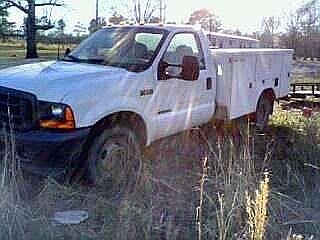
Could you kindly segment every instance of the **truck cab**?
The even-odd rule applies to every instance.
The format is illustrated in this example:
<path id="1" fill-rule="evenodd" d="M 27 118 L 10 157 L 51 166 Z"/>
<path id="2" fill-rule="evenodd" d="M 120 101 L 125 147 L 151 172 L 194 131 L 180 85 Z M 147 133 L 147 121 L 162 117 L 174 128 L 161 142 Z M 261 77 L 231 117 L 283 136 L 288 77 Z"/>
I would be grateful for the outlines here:
<path id="1" fill-rule="evenodd" d="M 92 35 L 61 60 L 20 66 L 0 71 L 1 122 L 3 126 L 14 130 L 19 158 L 24 168 L 31 171 L 46 174 L 66 169 L 66 166 L 73 168 L 86 167 L 89 177 L 95 182 L 104 172 L 112 172 L 113 167 L 119 167 L 119 161 L 123 165 L 131 166 L 130 174 L 136 175 L 136 167 L 128 164 L 128 158 L 140 167 L 138 159 L 134 160 L 140 151 L 140 146 L 147 145 L 158 139 L 207 122 L 212 116 L 215 110 L 215 72 L 208 50 L 208 42 L 204 34 L 190 26 L 181 26 L 140 25 L 136 26 L 115 26 L 102 29 Z"/>
<path id="2" fill-rule="evenodd" d="M 164 27 L 151 25 L 147 26 L 110 27 L 99 31 L 83 43 L 66 57 L 63 64 L 67 62 L 80 64 L 97 63 L 97 68 L 108 69 L 111 74 L 98 74 L 84 80 L 88 86 L 84 88 L 81 83 L 62 100 L 74 109 L 75 116 L 78 127 L 88 127 L 93 126 L 106 116 L 119 112 L 131 112 L 140 116 L 143 120 L 146 130 L 145 137 L 146 145 L 159 138 L 168 136 L 196 125 L 207 122 L 213 114 L 215 107 L 215 90 L 214 86 L 215 80 L 215 75 L 209 52 L 204 50 L 208 48 L 207 40 L 201 31 L 197 31 L 191 27 Z M 188 76 L 183 79 L 181 75 L 183 60 L 187 56 L 197 57 L 199 64 L 199 75 L 197 79 L 192 79 Z M 114 74 L 119 71 L 122 74 Z M 109 37 L 114 38 L 105 40 Z M 91 100 L 86 99 L 84 95 Z"/>

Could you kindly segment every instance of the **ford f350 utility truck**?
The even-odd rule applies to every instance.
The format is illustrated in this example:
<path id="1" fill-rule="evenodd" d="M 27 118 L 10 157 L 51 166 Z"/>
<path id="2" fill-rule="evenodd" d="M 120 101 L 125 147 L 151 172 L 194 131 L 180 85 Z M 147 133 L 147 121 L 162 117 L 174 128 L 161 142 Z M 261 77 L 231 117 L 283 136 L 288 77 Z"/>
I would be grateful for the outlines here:
<path id="1" fill-rule="evenodd" d="M 18 155 L 23 168 L 42 173 L 69 168 L 85 167 L 87 175 L 94 183 L 107 182 L 114 186 L 122 187 L 137 174 L 140 165 L 139 153 L 142 146 L 147 146 L 156 140 L 206 123 L 215 118 L 224 121 L 229 121 L 251 114 L 255 114 L 257 123 L 262 129 L 266 125 L 275 100 L 288 94 L 292 54 L 292 50 L 260 49 L 209 49 L 208 39 L 203 32 L 190 26 L 133 25 L 109 27 L 98 31 L 83 42 L 62 60 L 19 66 L 0 71 L 0 118 L 3 126 L 10 126 L 14 131 Z"/>

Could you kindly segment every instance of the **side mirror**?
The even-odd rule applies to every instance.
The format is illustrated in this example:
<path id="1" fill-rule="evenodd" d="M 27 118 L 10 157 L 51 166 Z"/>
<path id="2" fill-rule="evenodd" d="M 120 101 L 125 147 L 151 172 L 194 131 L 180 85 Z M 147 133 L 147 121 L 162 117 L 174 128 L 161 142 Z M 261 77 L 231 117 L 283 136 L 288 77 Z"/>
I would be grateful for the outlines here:
<path id="1" fill-rule="evenodd" d="M 167 80 L 169 76 L 167 75 L 166 71 L 169 66 L 169 64 L 167 62 L 163 61 L 161 61 L 158 68 L 158 79 L 161 80 Z"/>
<path id="2" fill-rule="evenodd" d="M 164 61 L 161 61 L 158 68 L 158 79 L 161 80 L 167 80 L 171 78 L 181 79 L 187 81 L 193 81 L 198 80 L 200 72 L 200 66 L 198 58 L 194 56 L 185 56 L 184 55 L 181 66 L 180 64 L 170 64 Z M 180 68 L 182 69 L 180 73 L 176 75 L 170 75 L 167 70 L 168 67 Z"/>
<path id="3" fill-rule="evenodd" d="M 67 57 L 71 52 L 70 48 L 67 48 L 65 52 L 64 57 Z"/>
<path id="4" fill-rule="evenodd" d="M 182 79 L 188 81 L 194 81 L 198 80 L 200 73 L 200 66 L 198 58 L 194 56 L 184 56 L 183 58 L 181 76 Z"/>

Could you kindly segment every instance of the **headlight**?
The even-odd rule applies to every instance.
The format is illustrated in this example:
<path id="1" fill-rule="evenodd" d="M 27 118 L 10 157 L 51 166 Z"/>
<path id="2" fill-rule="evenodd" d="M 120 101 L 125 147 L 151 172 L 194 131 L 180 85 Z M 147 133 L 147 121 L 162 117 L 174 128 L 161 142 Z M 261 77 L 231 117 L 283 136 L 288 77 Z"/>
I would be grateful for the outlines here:
<path id="1" fill-rule="evenodd" d="M 59 129 L 74 129 L 75 127 L 75 122 L 74 115 L 72 111 L 71 107 L 65 104 L 57 103 L 53 103 L 49 102 L 39 101 L 39 114 L 40 126 L 44 128 Z"/>

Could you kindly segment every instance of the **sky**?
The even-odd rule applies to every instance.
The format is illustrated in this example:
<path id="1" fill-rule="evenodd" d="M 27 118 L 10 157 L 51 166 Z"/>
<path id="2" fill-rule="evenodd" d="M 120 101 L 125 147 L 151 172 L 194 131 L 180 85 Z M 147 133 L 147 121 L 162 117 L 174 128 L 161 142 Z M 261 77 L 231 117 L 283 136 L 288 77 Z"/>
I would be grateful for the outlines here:
<path id="1" fill-rule="evenodd" d="M 305 0 L 167 0 L 167 21 L 173 21 L 179 23 L 186 22 L 193 11 L 202 8 L 206 8 L 215 12 L 219 17 L 225 29 L 237 30 L 237 29 L 244 33 L 249 33 L 261 30 L 261 25 L 263 17 L 274 16 L 278 16 L 282 18 L 287 14 L 298 8 Z M 67 25 L 66 32 L 71 32 L 74 26 L 77 22 L 81 22 L 87 27 L 91 19 L 95 18 L 95 0 L 64 0 L 65 7 L 61 8 L 56 8 L 51 12 L 52 19 L 58 19 L 63 18 Z M 108 19 L 111 13 L 110 8 L 117 5 L 122 0 L 101 0 L 100 11 L 100 15 Z M 10 10 L 10 19 L 19 23 L 22 23 L 23 17 L 17 10 Z M 47 12 L 43 10 L 38 11 L 38 15 L 43 15 Z"/>

